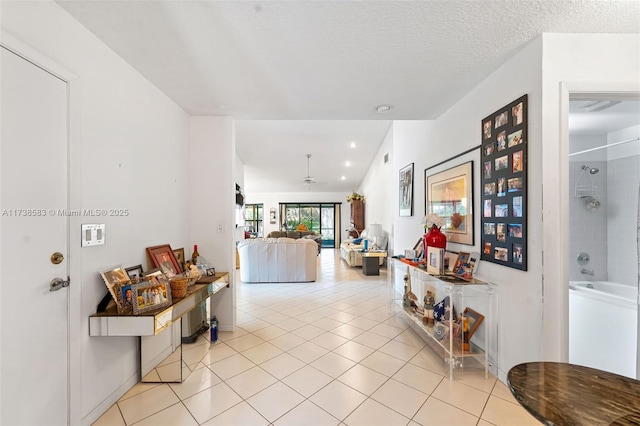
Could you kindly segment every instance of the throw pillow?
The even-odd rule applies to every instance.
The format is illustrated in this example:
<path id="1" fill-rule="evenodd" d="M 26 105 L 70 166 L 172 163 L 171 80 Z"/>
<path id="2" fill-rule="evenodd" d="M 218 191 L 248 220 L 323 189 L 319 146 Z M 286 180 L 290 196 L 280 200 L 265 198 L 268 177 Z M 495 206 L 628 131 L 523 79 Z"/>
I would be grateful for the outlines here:
<path id="1" fill-rule="evenodd" d="M 353 242 L 351 243 L 356 244 L 361 244 L 363 239 L 364 238 L 357 238 L 351 241 Z"/>

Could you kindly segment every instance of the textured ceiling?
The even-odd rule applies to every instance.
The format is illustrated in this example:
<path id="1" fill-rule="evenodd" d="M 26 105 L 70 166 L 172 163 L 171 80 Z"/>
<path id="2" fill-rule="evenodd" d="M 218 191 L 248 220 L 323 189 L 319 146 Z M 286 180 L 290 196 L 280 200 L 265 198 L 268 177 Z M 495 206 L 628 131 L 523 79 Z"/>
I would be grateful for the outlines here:
<path id="1" fill-rule="evenodd" d="M 259 186 L 253 179 L 260 175 L 273 191 L 293 190 L 290 185 L 306 176 L 306 153 L 312 153 L 318 181 L 328 183 L 313 187 L 318 191 L 348 191 L 358 186 L 368 165 L 352 176 L 355 182 L 332 184 L 336 165 L 347 160 L 347 150 L 339 150 L 319 134 L 305 133 L 284 151 L 278 149 L 262 150 L 265 140 L 293 140 L 301 128 L 295 120 L 359 120 L 432 119 L 439 116 L 520 48 L 543 32 L 583 32 L 636 33 L 640 31 L 640 3 L 632 1 L 339 1 L 84 1 L 58 1 L 66 10 L 189 113 L 195 115 L 228 115 L 238 119 L 238 151 L 247 168 L 246 191 L 256 191 Z M 356 127 L 344 126 L 343 140 L 353 140 L 362 131 L 368 136 L 360 145 L 360 159 L 371 161 L 386 132 L 379 123 L 360 121 Z M 285 168 L 291 172 L 287 182 L 267 181 Z M 376 114 L 374 106 L 392 103 L 393 109 L 385 115 Z M 338 121 L 308 127 L 325 132 Z M 291 168 L 292 162 L 305 164 L 303 170 Z M 272 126 L 267 120 L 288 120 Z M 267 126 L 263 133 L 256 125 Z M 247 154 L 260 151 L 261 157 Z"/>

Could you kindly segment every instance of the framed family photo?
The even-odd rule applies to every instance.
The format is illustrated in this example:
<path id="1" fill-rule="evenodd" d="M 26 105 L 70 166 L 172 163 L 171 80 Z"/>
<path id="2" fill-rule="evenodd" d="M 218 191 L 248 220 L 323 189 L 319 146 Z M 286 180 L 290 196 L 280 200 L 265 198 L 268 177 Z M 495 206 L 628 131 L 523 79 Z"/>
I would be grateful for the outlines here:
<path id="1" fill-rule="evenodd" d="M 171 305 L 171 292 L 168 281 L 164 279 L 154 279 L 131 285 L 132 299 L 132 312 L 136 315 L 163 308 Z"/>
<path id="2" fill-rule="evenodd" d="M 414 167 L 414 163 L 411 163 L 400 170 L 399 175 L 399 203 L 400 207 L 399 212 L 399 216 L 404 217 L 408 217 L 413 215 L 413 185 Z"/>

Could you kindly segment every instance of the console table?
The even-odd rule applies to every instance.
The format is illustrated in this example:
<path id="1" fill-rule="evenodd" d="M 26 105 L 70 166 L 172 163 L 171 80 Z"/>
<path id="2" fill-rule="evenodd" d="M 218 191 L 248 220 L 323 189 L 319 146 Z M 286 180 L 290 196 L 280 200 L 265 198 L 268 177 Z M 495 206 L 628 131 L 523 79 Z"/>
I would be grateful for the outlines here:
<path id="1" fill-rule="evenodd" d="M 497 350 L 494 345 L 497 339 L 494 333 L 497 327 L 495 325 L 496 300 L 495 285 L 478 280 L 465 281 L 453 275 L 438 276 L 429 274 L 424 270 L 392 258 L 388 258 L 387 272 L 390 295 L 390 309 L 408 321 L 412 328 L 419 333 L 434 351 L 441 354 L 449 370 L 449 378 L 453 380 L 461 376 L 465 369 L 480 368 L 484 371 L 485 378 L 488 378 L 489 366 L 489 350 L 497 358 Z M 484 319 L 468 342 L 464 342 L 464 335 L 458 323 L 448 320 L 425 322 L 422 314 L 411 306 L 407 306 L 404 276 L 408 273 L 411 285 L 410 291 L 417 307 L 422 308 L 427 291 L 431 292 L 437 304 L 448 296 L 454 320 L 466 315 L 465 309 L 469 308 L 483 315 Z"/>
<path id="2" fill-rule="evenodd" d="M 105 312 L 97 313 L 89 317 L 89 336 L 133 336 L 140 337 L 140 353 L 142 381 L 159 382 L 181 382 L 186 379 L 185 374 L 189 372 L 182 368 L 182 356 L 181 327 L 177 327 L 175 333 L 164 332 L 173 324 L 180 322 L 183 317 L 211 296 L 229 286 L 229 272 L 220 272 L 212 276 L 203 276 L 194 284 L 188 287 L 185 297 L 173 300 L 171 305 L 158 311 L 154 311 L 140 315 L 119 315 L 115 306 Z M 173 369 L 169 368 L 170 364 L 175 364 Z M 162 365 L 162 370 L 155 368 Z"/>

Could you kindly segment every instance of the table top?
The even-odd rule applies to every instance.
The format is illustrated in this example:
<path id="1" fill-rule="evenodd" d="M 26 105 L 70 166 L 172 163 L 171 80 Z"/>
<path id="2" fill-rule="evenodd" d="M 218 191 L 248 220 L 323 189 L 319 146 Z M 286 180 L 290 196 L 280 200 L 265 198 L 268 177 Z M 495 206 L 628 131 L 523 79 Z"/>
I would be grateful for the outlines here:
<path id="1" fill-rule="evenodd" d="M 365 257 L 387 257 L 387 252 L 385 251 L 362 251 L 362 256 Z"/>
<path id="2" fill-rule="evenodd" d="M 510 370 L 507 377 L 510 390 L 520 404 L 537 419 L 548 425 L 614 425 L 618 426 L 629 425 L 640 425 L 640 381 L 597 369 L 565 363 L 547 362 L 532 362 L 517 365 Z"/>

